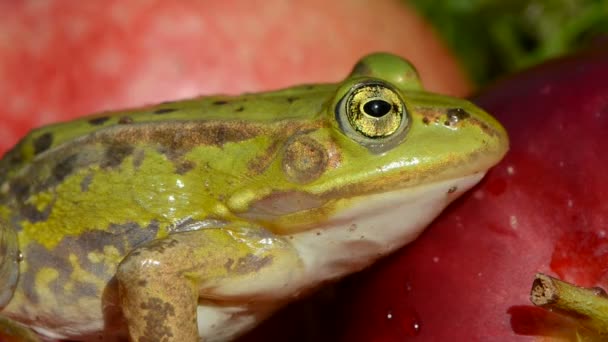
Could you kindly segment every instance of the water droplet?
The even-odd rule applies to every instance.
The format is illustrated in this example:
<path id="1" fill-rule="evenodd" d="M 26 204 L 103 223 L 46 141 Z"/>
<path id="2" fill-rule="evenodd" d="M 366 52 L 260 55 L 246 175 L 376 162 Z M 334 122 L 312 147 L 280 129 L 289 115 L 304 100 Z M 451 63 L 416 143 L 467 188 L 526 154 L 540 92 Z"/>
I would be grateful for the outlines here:
<path id="1" fill-rule="evenodd" d="M 420 332 L 421 328 L 421 324 L 420 320 L 418 316 L 415 312 L 412 312 L 411 315 L 402 318 L 401 321 L 402 326 L 407 336 L 417 336 Z"/>
<path id="2" fill-rule="evenodd" d="M 420 329 L 421 328 L 419 323 L 417 322 L 413 322 L 412 324 L 412 328 L 415 333 L 414 335 L 417 335 L 419 333 Z"/>
<path id="3" fill-rule="evenodd" d="M 403 336 L 417 336 L 421 329 L 421 322 L 419 318 L 417 313 L 413 310 L 408 310 L 405 313 L 392 310 L 386 310 L 386 321 L 388 325 L 389 330 L 394 331 L 397 336 L 394 336 L 397 338 Z"/>

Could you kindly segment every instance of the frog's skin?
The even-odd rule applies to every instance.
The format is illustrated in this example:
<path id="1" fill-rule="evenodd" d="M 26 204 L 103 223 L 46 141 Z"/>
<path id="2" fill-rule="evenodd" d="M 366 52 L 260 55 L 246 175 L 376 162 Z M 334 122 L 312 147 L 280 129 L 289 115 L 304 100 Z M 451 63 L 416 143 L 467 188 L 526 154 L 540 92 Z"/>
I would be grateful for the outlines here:
<path id="1" fill-rule="evenodd" d="M 424 92 L 414 68 L 407 62 L 390 54 L 373 54 L 362 59 L 342 83 L 300 86 L 268 93 L 205 97 L 80 119 L 35 129 L 0 161 L 0 304 L 5 330 L 27 327 L 47 338 L 114 340 L 129 335 L 133 341 L 215 341 L 230 340 L 259 323 L 279 307 L 322 283 L 357 271 L 390 252 L 414 240 L 443 208 L 482 178 L 486 171 L 500 160 L 508 149 L 508 137 L 499 122 L 467 101 Z"/>

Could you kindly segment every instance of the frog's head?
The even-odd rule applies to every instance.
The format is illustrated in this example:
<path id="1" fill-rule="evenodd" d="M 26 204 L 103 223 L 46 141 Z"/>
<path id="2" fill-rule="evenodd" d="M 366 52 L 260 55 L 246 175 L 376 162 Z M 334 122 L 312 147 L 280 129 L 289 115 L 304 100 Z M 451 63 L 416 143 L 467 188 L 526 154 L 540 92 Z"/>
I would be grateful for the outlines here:
<path id="1" fill-rule="evenodd" d="M 508 139 L 505 130 L 494 118 L 468 101 L 424 92 L 415 69 L 406 61 L 390 54 L 374 54 L 361 59 L 347 79 L 340 83 L 328 97 L 321 116 L 324 123 L 321 128 L 300 131 L 286 141 L 276 163 L 276 172 L 271 172 L 273 179 L 265 183 L 275 187 L 262 195 L 234 198 L 233 204 L 242 204 L 243 211 L 238 215 L 259 221 L 286 235 L 296 235 L 313 231 L 327 237 L 327 231 L 342 232 L 339 239 L 372 240 L 387 245 L 387 250 L 410 241 L 451 201 L 478 182 L 489 168 L 499 162 L 508 149 Z"/>

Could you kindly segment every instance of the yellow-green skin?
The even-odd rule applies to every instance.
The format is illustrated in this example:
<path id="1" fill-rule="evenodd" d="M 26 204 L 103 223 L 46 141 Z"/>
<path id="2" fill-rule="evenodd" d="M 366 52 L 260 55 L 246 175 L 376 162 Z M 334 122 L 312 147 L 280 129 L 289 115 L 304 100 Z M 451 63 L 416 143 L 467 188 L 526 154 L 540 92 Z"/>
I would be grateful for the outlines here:
<path id="1" fill-rule="evenodd" d="M 196 306 L 204 301 L 246 303 L 258 300 L 283 301 L 313 286 L 300 279 L 296 271 L 303 268 L 303 262 L 288 241 L 298 234 L 322 225 L 326 219 L 371 194 L 419 186 L 487 170 L 502 158 L 508 147 L 507 134 L 497 121 L 467 101 L 424 92 L 414 69 L 402 59 L 388 54 L 373 54 L 361 60 L 347 79 L 339 84 L 305 85 L 278 91 L 232 97 L 222 96 L 204 97 L 127 111 L 108 113 L 39 128 L 29 134 L 0 161 L 0 314 L 48 336 L 97 336 L 112 331 L 125 337 L 127 325 L 132 340 L 187 341 L 206 334 L 196 329 Z M 359 138 L 351 132 L 347 135 L 339 119 L 343 99 L 355 85 L 376 80 L 383 82 L 399 94 L 407 110 L 407 126 L 398 138 Z M 243 290 L 263 280 L 264 286 L 251 290 Z"/>

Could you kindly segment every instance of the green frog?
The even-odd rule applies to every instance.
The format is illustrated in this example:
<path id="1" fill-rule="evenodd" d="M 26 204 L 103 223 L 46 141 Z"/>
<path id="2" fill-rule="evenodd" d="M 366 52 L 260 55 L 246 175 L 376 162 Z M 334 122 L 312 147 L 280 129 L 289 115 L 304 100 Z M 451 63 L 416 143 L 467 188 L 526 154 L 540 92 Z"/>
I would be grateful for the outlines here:
<path id="1" fill-rule="evenodd" d="M 487 170 L 500 161 L 508 148 L 508 134 L 494 118 L 466 100 L 426 92 L 412 64 L 392 54 L 376 53 L 363 57 L 344 81 L 334 84 L 303 85 L 275 91 L 237 96 L 208 96 L 124 111 L 103 113 L 32 130 L 0 162 L 0 331 L 31 339 L 167 341 L 223 341 L 233 339 L 258 324 L 286 303 L 305 294 L 321 284 L 360 270 L 379 258 L 414 240 L 449 203 L 481 180 Z"/>

